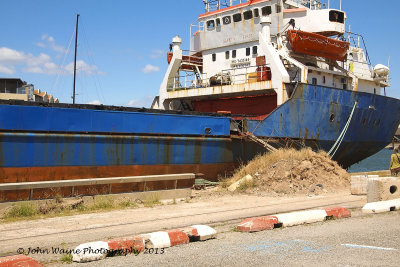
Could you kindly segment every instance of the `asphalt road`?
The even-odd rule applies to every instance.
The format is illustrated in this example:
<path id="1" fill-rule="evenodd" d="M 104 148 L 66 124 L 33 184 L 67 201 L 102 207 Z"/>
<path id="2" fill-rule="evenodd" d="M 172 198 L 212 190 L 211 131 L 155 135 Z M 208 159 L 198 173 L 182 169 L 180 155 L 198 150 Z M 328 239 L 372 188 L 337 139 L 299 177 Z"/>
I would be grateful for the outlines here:
<path id="1" fill-rule="evenodd" d="M 216 227 L 219 232 L 218 238 L 204 242 L 197 242 L 166 249 L 163 254 L 142 254 L 138 256 L 132 256 L 108 258 L 102 261 L 83 264 L 75 263 L 67 266 L 87 267 L 92 266 L 227 266 L 399 266 L 400 252 L 400 212 L 392 212 L 383 214 L 363 215 L 359 211 L 355 211 L 352 218 L 272 230 L 255 233 L 243 233 L 232 231 L 234 225 L 221 225 Z"/>

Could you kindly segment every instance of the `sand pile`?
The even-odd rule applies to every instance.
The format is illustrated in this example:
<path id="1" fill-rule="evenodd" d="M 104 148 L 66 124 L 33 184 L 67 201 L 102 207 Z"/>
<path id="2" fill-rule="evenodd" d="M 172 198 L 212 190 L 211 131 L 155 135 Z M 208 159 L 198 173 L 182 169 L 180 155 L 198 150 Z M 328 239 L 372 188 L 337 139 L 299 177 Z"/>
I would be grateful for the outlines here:
<path id="1" fill-rule="evenodd" d="M 280 150 L 257 157 L 237 171 L 234 176 L 224 183 L 226 187 L 249 174 L 253 177 L 253 181 L 244 183 L 238 188 L 238 191 L 255 192 L 274 192 L 280 194 L 312 194 L 317 195 L 323 193 L 334 192 L 349 188 L 350 182 L 350 175 L 343 169 L 324 152 L 315 153 L 310 149 L 297 150 L 291 149 L 280 149 Z"/>

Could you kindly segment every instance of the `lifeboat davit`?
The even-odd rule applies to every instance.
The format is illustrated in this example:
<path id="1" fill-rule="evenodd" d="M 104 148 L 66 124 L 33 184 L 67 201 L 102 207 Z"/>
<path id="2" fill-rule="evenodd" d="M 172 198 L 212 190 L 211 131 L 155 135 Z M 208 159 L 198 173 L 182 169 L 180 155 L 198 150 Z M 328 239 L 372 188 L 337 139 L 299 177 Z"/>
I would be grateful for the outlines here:
<path id="1" fill-rule="evenodd" d="M 315 56 L 322 57 L 338 61 L 345 61 L 346 57 L 350 44 L 349 42 L 337 40 L 318 34 L 296 30 L 289 30 L 287 33 L 288 39 L 292 48 L 295 53 L 297 53 Z"/>
<path id="2" fill-rule="evenodd" d="M 182 58 L 182 62 L 181 69 L 186 70 L 193 70 L 194 66 L 200 67 L 199 68 L 199 70 L 202 71 L 203 63 L 203 59 L 200 57 L 193 56 L 189 56 L 183 55 Z M 169 52 L 167 54 L 167 59 L 169 65 L 171 61 L 173 56 L 173 53 Z"/>

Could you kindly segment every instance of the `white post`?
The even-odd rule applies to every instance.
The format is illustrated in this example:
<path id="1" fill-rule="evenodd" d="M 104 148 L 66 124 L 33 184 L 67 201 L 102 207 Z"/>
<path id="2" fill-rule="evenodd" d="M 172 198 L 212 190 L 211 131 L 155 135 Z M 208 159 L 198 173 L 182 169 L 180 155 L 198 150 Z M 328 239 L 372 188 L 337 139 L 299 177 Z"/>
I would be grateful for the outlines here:
<path id="1" fill-rule="evenodd" d="M 330 0 L 328 0 L 328 9 L 330 9 Z"/>
<path id="2" fill-rule="evenodd" d="M 267 39 L 265 40 L 269 43 L 271 43 L 270 27 L 271 23 L 271 18 L 268 16 L 264 16 L 266 17 L 262 17 L 260 22 L 262 27 L 262 35 Z"/>
<path id="3" fill-rule="evenodd" d="M 342 0 L 340 0 L 340 10 L 342 10 Z"/>
<path id="4" fill-rule="evenodd" d="M 173 47 L 173 51 L 176 51 L 180 50 L 180 47 L 182 43 L 182 39 L 178 36 L 177 36 L 173 38 L 172 41 Z"/>

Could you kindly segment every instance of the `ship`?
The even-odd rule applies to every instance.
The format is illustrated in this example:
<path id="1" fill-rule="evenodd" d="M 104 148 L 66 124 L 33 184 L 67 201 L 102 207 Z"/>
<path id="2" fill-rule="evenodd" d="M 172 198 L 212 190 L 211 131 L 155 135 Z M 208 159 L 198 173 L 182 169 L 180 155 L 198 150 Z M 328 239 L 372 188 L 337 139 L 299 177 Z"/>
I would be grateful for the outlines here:
<path id="1" fill-rule="evenodd" d="M 205 10 L 190 27 L 190 51 L 182 50 L 182 38 L 175 36 L 166 55 L 168 67 L 160 86 L 159 95 L 155 97 L 150 109 L 94 105 L 81 105 L 0 101 L 0 183 L 11 183 L 184 173 L 201 173 L 209 180 L 215 180 L 228 175 L 237 167 L 259 154 L 285 147 L 305 148 L 325 151 L 344 168 L 348 167 L 378 152 L 391 142 L 400 122 L 400 100 L 386 96 L 389 80 L 390 68 L 382 64 L 372 65 L 362 36 L 345 30 L 346 13 L 315 0 L 252 0 L 224 1 L 204 0 Z M 96 193 L 115 193 L 144 191 L 140 184 L 114 184 L 112 188 L 98 186 Z M 32 198 L 30 190 L 0 191 L 0 201 Z M 39 190 L 33 198 L 45 198 L 54 195 L 54 191 Z M 167 188 L 168 184 L 160 182 L 146 185 L 151 189 Z M 65 196 L 71 196 L 70 188 L 55 191 Z M 94 188 L 81 188 L 80 194 L 90 194 Z"/>

